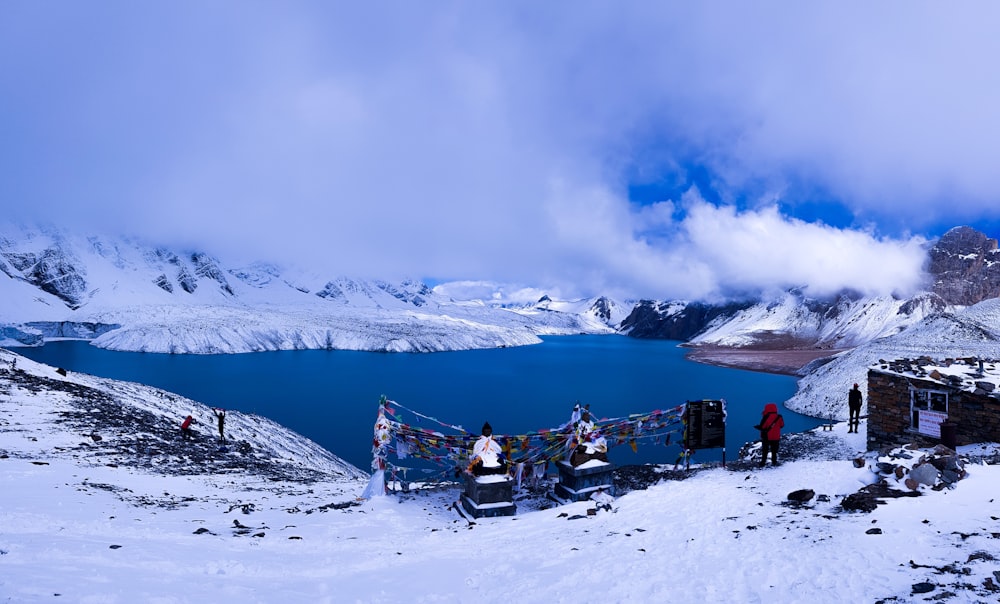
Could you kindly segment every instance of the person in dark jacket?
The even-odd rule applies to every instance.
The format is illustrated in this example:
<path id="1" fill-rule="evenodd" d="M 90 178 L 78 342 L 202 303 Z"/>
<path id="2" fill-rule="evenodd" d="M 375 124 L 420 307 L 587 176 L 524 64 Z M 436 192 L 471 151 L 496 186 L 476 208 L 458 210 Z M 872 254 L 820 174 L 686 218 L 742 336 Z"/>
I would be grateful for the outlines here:
<path id="1" fill-rule="evenodd" d="M 858 433 L 860 414 L 862 403 L 862 394 L 857 383 L 855 383 L 852 390 L 849 391 L 849 423 L 848 421 L 849 428 L 848 432 Z"/>
<path id="2" fill-rule="evenodd" d="M 181 429 L 182 437 L 186 440 L 193 438 L 193 431 L 191 430 L 191 426 L 195 421 L 192 415 L 188 415 L 183 421 L 181 425 Z"/>
<path id="3" fill-rule="evenodd" d="M 771 453 L 773 466 L 778 466 L 778 452 L 781 430 L 784 426 L 783 418 L 778 412 L 776 404 L 772 403 L 767 403 L 762 412 L 762 418 L 761 423 L 755 426 L 761 432 L 762 451 L 760 465 L 763 468 L 766 464 L 768 453 Z"/>
<path id="4" fill-rule="evenodd" d="M 224 434 L 224 423 L 226 414 L 224 409 L 217 408 L 213 408 L 213 414 L 217 417 L 218 421 L 218 429 L 221 441 L 225 444 L 226 440 Z"/>

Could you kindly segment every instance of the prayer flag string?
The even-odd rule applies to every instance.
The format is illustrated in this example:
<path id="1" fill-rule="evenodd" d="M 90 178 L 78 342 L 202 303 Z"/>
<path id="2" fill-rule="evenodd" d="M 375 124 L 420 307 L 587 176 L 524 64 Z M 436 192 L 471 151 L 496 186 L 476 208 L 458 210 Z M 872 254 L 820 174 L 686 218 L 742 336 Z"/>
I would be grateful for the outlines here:
<path id="1" fill-rule="evenodd" d="M 373 441 L 373 471 L 384 471 L 388 466 L 395 472 L 408 469 L 388 462 L 389 455 L 394 453 L 399 460 L 410 457 L 427 460 L 448 470 L 467 466 L 472 445 L 478 437 L 457 426 L 417 412 L 383 396 L 380 400 Z M 673 433 L 683 433 L 684 404 L 670 409 L 630 415 L 619 418 L 605 419 L 595 422 L 598 432 L 605 437 L 609 447 L 627 443 L 635 452 L 638 441 L 651 440 L 658 444 L 662 438 L 670 446 Z M 540 430 L 518 435 L 494 435 L 512 464 L 542 464 L 568 457 L 573 436 L 573 427 L 568 423 L 557 428 Z M 403 410 L 415 416 L 435 423 L 456 433 L 450 434 L 404 423 Z"/>

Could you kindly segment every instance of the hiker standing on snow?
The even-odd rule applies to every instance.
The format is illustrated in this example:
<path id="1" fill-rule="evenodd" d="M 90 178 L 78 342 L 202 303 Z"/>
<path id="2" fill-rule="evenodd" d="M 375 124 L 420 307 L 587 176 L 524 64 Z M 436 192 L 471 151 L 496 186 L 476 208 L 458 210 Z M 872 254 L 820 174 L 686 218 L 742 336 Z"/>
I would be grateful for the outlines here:
<path id="1" fill-rule="evenodd" d="M 225 409 L 213 408 L 213 413 L 218 419 L 218 429 L 221 441 L 225 444 L 226 440 L 224 434 Z"/>
<path id="2" fill-rule="evenodd" d="M 765 467 L 768 453 L 770 452 L 772 456 L 772 466 L 778 466 L 778 452 L 781 430 L 784 426 L 783 418 L 778 412 L 776 404 L 772 403 L 767 403 L 762 412 L 762 418 L 761 423 L 755 426 L 761 433 L 762 450 L 760 467 Z"/>
<path id="3" fill-rule="evenodd" d="M 507 462 L 503 455 L 501 447 L 492 437 L 492 426 L 487 422 L 483 424 L 481 435 L 473 446 L 472 457 L 468 470 L 476 476 L 507 473 Z"/>
<path id="4" fill-rule="evenodd" d="M 860 414 L 862 403 L 862 394 L 857 383 L 855 383 L 852 390 L 849 391 L 849 402 L 849 428 L 848 432 L 858 433 Z"/>
<path id="5" fill-rule="evenodd" d="M 191 426 L 195 421 L 192 415 L 188 415 L 184 420 L 181 425 L 181 429 L 182 437 L 186 440 L 193 438 L 193 433 L 191 429 Z"/>

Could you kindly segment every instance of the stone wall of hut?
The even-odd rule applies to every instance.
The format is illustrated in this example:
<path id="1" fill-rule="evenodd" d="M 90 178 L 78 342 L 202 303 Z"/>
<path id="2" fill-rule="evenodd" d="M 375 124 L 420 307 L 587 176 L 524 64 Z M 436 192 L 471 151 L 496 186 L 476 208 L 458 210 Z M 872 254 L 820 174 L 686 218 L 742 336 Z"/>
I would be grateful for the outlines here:
<path id="1" fill-rule="evenodd" d="M 941 442 L 939 439 L 924 435 L 911 428 L 910 388 L 945 391 L 949 392 L 948 421 L 956 425 L 956 445 L 964 445 L 985 442 L 1000 442 L 1000 401 L 992 392 L 978 388 L 974 391 L 954 388 L 939 381 L 900 375 L 871 368 L 868 373 L 868 394 L 867 449 L 872 450 L 913 443 L 923 446 L 932 446 Z"/>

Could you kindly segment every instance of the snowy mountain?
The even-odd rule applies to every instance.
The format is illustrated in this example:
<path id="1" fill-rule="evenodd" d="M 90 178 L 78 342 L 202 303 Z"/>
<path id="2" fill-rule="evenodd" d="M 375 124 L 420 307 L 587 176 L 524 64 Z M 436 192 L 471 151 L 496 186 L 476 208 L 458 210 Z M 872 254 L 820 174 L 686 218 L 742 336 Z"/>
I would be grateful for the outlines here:
<path id="1" fill-rule="evenodd" d="M 306 274 L 264 263 L 231 267 L 201 251 L 185 252 L 149 246 L 135 240 L 82 237 L 52 229 L 9 229 L 0 239 L 0 343 L 37 344 L 49 337 L 89 337 L 96 346 L 118 350 L 183 353 L 225 353 L 312 348 L 417 352 L 514 346 L 537 343 L 541 335 L 615 332 L 610 323 L 623 315 L 611 302 L 598 299 L 578 302 L 508 305 L 471 300 L 456 300 L 412 279 L 398 283 Z"/>
<path id="2" fill-rule="evenodd" d="M 226 421 L 227 448 L 220 449 L 209 408 L 162 390 L 53 369 L 0 349 L 0 600 L 7 602 L 484 602 L 559 602 L 580 600 L 583 586 L 592 599 L 621 602 L 815 602 L 995 602 L 1000 578 L 996 570 L 996 485 L 1000 477 L 1000 450 L 996 445 L 963 447 L 958 451 L 965 478 L 951 484 L 906 486 L 904 477 L 936 451 L 900 449 L 885 455 L 864 452 L 862 435 L 847 433 L 845 424 L 805 435 L 804 447 L 785 446 L 782 466 L 764 469 L 731 461 L 728 467 L 694 466 L 688 471 L 652 466 L 621 468 L 616 472 L 617 498 L 603 506 L 589 500 L 558 506 L 546 497 L 555 478 L 517 492 L 517 515 L 468 521 L 453 509 L 460 491 L 456 483 L 410 484 L 385 496 L 364 499 L 365 476 L 306 439 L 260 417 L 229 412 Z M 178 422 L 189 412 L 197 417 L 195 440 L 181 440 Z"/>
<path id="3" fill-rule="evenodd" d="M 760 349 L 820 349 L 843 350 L 898 333 L 931 317 L 1000 296 L 1000 253 L 996 240 L 968 227 L 952 228 L 928 250 L 927 269 L 928 289 L 906 298 L 887 296 L 864 296 L 856 292 L 846 291 L 831 299 L 812 299 L 795 290 L 786 292 L 777 299 L 743 301 L 712 305 L 703 303 L 645 301 L 637 305 L 619 327 L 621 331 L 635 337 L 659 337 L 683 340 L 694 346 L 742 347 Z"/>
<path id="4" fill-rule="evenodd" d="M 8 227 L 0 242 L 0 343 L 39 344 L 48 338 L 83 337 L 101 347 L 117 350 L 183 353 L 226 353 L 313 348 L 409 352 L 426 352 L 538 344 L 540 335 L 624 333 L 628 336 L 677 339 L 691 346 L 779 350 L 844 350 L 900 333 L 926 320 L 1000 294 L 1000 265 L 997 241 L 965 226 L 952 229 L 928 250 L 928 290 L 905 298 L 844 292 L 831 299 L 813 299 L 794 289 L 775 299 L 735 301 L 723 304 L 677 301 L 621 302 L 602 297 L 579 300 L 558 300 L 537 289 L 508 290 L 488 282 L 454 282 L 430 287 L 414 279 L 395 283 L 311 274 L 266 263 L 232 266 L 203 252 L 170 250 L 125 238 L 83 237 L 57 230 Z"/>
<path id="5" fill-rule="evenodd" d="M 843 420 L 847 418 L 847 392 L 854 383 L 866 384 L 868 368 L 884 360 L 889 361 L 901 358 L 913 359 L 924 356 L 936 359 L 966 357 L 989 359 L 1000 359 L 1000 299 L 993 298 L 956 312 L 937 315 L 909 327 L 906 331 L 865 343 L 809 370 L 800 381 L 796 394 L 785 403 L 788 408 L 812 416 Z M 862 413 L 866 413 L 867 403 L 865 399 Z"/>

